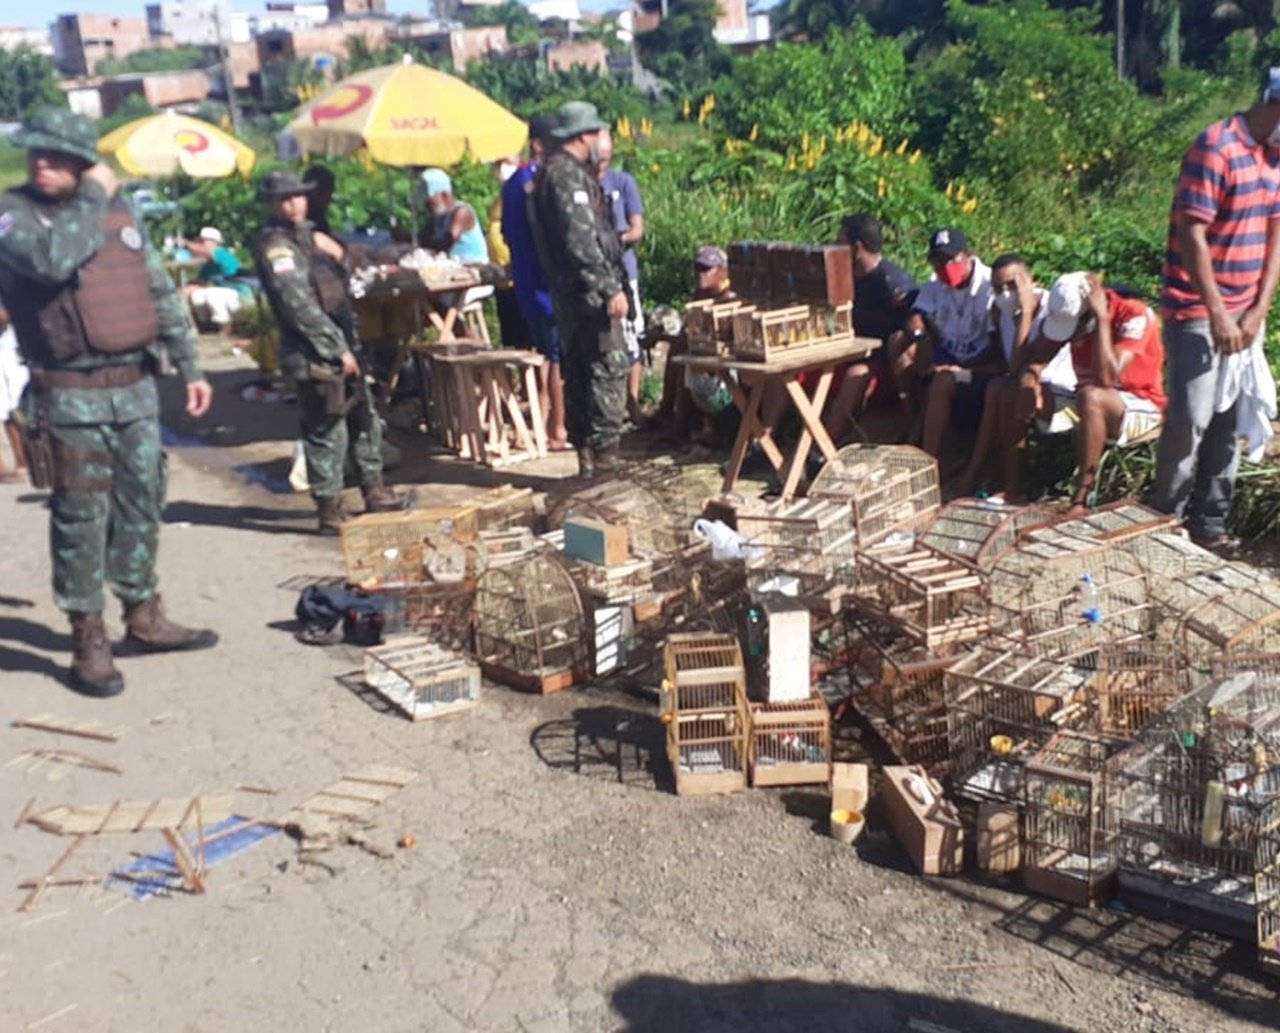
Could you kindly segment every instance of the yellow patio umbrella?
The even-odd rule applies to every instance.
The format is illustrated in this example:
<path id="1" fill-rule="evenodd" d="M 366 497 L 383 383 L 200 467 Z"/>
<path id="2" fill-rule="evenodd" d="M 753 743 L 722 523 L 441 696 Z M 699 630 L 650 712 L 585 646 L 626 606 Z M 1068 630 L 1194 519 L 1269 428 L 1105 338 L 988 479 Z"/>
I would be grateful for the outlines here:
<path id="1" fill-rule="evenodd" d="M 406 60 L 400 63 L 367 70 L 342 79 L 315 100 L 301 108 L 287 130 L 303 153 L 335 157 L 349 155 L 364 147 L 376 161 L 395 166 L 449 166 L 458 163 L 468 152 L 479 161 L 495 161 L 520 152 L 528 135 L 525 123 L 488 97 L 453 76 Z"/>
<path id="2" fill-rule="evenodd" d="M 103 136 L 98 143 L 99 152 L 116 160 L 126 173 L 137 176 L 165 176 L 181 171 L 195 178 L 222 178 L 238 171 L 245 175 L 252 169 L 256 157 L 254 151 L 217 127 L 201 120 L 169 111 L 131 122 Z"/>

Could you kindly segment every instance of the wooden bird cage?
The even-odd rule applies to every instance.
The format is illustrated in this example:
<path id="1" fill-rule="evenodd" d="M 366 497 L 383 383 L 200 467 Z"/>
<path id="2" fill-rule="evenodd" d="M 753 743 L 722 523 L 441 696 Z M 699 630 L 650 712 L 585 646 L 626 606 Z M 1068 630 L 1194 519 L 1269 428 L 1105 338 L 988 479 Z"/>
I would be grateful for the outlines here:
<path id="1" fill-rule="evenodd" d="M 751 750 L 751 784 L 756 787 L 829 783 L 832 756 L 831 714 L 822 697 L 815 696 L 807 701 L 750 704 L 752 737 Z"/>
<path id="2" fill-rule="evenodd" d="M 896 532 L 914 532 L 931 522 L 941 505 L 937 461 L 922 450 L 909 446 L 886 446 L 855 444 L 842 449 L 822 467 L 807 491 L 808 498 L 843 502 L 852 505 L 859 546 L 865 548 Z"/>
<path id="3" fill-rule="evenodd" d="M 535 553 L 523 563 L 489 569 L 478 579 L 474 612 L 476 647 L 484 673 L 498 682 L 543 693 L 565 689 L 585 678 L 589 657 L 587 623 L 578 589 L 561 561 L 551 553 Z"/>
<path id="4" fill-rule="evenodd" d="M 843 586 L 852 583 L 856 560 L 856 534 L 850 509 L 846 504 L 812 499 L 800 499 L 745 506 L 737 511 L 737 531 L 760 551 L 747 561 L 749 570 L 764 578 L 788 573 L 800 580 L 804 593 L 828 591 L 832 585 Z"/>
<path id="5" fill-rule="evenodd" d="M 689 546 L 692 518 L 680 497 L 676 498 L 663 481 L 638 474 L 630 479 L 599 482 L 563 497 L 547 510 L 548 526 L 553 530 L 561 529 L 565 519 L 571 515 L 596 519 L 604 523 L 627 527 L 629 549 L 634 557 L 654 559 Z"/>
<path id="6" fill-rule="evenodd" d="M 732 349 L 735 313 L 752 310 L 752 305 L 738 300 L 718 304 L 712 299 L 690 301 L 686 306 L 683 315 L 685 336 L 690 354 L 718 356 L 728 355 Z"/>
<path id="7" fill-rule="evenodd" d="M 1207 600 L 1186 613 L 1180 625 L 1180 645 L 1192 664 L 1208 666 L 1218 654 L 1237 652 L 1260 654 L 1280 652 L 1280 586 L 1265 583 L 1252 587 L 1224 593 Z"/>
<path id="8" fill-rule="evenodd" d="M 468 506 L 413 509 L 388 513 L 365 514 L 343 522 L 340 530 L 346 578 L 349 583 L 368 588 L 378 588 L 389 582 L 417 582 L 429 578 L 426 568 L 427 560 L 445 550 L 460 549 L 475 542 L 478 532 L 475 510 Z"/>
<path id="9" fill-rule="evenodd" d="M 992 628 L 1018 643 L 1018 649 L 1053 659 L 1070 660 L 1086 656 L 1108 642 L 1140 637 L 1152 631 L 1153 618 L 1146 578 L 1139 562 L 1125 550 L 1056 534 L 1050 538 L 1022 542 L 1017 549 L 1001 558 L 989 572 L 989 594 Z M 1086 576 L 1092 581 L 1092 594 L 1086 590 Z"/>
<path id="10" fill-rule="evenodd" d="M 750 752 L 750 718 L 746 698 L 746 679 L 741 649 L 736 636 L 713 633 L 684 633 L 668 636 L 664 650 L 665 675 L 660 712 L 667 729 L 667 747 L 678 795 L 702 795 L 737 791 L 747 787 Z"/>
<path id="11" fill-rule="evenodd" d="M 1099 649 L 1096 674 L 1091 686 L 1095 707 L 1096 726 L 1102 734 L 1119 739 L 1131 740 L 1152 720 L 1193 688 L 1192 673 L 1180 651 L 1166 643 L 1141 639 L 1105 644 Z"/>
<path id="12" fill-rule="evenodd" d="M 386 608 L 384 615 L 384 636 L 399 633 L 415 633 L 447 649 L 470 652 L 473 644 L 473 620 L 476 591 L 474 582 L 469 580 L 461 583 L 422 582 L 392 585 L 384 589 Z"/>
<path id="13" fill-rule="evenodd" d="M 1168 879 L 1220 875 L 1251 878 L 1257 870 L 1256 857 L 1269 805 L 1280 796 L 1280 678 L 1274 673 L 1246 672 L 1211 681 L 1176 702 L 1146 725 L 1123 755 L 1117 771 L 1120 857 L 1124 867 Z"/>
<path id="14" fill-rule="evenodd" d="M 851 302 L 835 306 L 792 305 L 784 308 L 770 309 L 743 308 L 732 314 L 732 353 L 734 358 L 746 361 L 768 362 L 797 351 L 841 346 L 853 343 L 854 335 Z"/>
<path id="15" fill-rule="evenodd" d="M 366 685 L 415 721 L 454 713 L 474 707 L 479 701 L 481 675 L 480 668 L 468 658 L 444 649 L 423 637 L 405 636 L 392 639 L 380 646 L 366 650 L 364 657 L 364 678 Z"/>
<path id="16" fill-rule="evenodd" d="M 1093 906 L 1108 897 L 1118 862 L 1114 841 L 1117 823 L 1110 797 L 1116 756 L 1124 743 L 1072 730 L 1056 733 L 1025 766 L 1025 842 L 1022 879 L 1029 890 L 1079 906 Z"/>
<path id="17" fill-rule="evenodd" d="M 1280 975 L 1280 797 L 1265 804 L 1259 819 L 1258 842 L 1255 855 L 1254 897 L 1255 901 L 1258 959 L 1260 967 L 1271 976 Z"/>
<path id="18" fill-rule="evenodd" d="M 855 604 L 845 610 L 844 657 L 850 679 L 851 703 L 903 764 L 921 764 L 934 773 L 941 771 L 949 761 L 944 673 L 955 661 L 956 655 L 937 655 L 907 635 L 896 625 L 861 609 Z"/>
<path id="19" fill-rule="evenodd" d="M 1002 555 L 1016 546 L 1020 532 L 1028 527 L 1039 526 L 1051 519 L 1056 511 L 1052 507 L 1039 505 L 1019 506 L 967 498 L 954 501 L 942 507 L 928 526 L 919 536 L 920 543 L 944 554 L 983 570 L 989 569 Z"/>
<path id="20" fill-rule="evenodd" d="M 1122 500 L 1104 506 L 1084 517 L 1052 520 L 1046 527 L 1038 529 L 1029 528 L 1026 533 L 1028 538 L 1035 539 L 1043 531 L 1068 535 L 1092 541 L 1115 544 L 1151 534 L 1168 532 L 1178 524 L 1177 516 L 1164 514 L 1130 500 Z"/>
<path id="21" fill-rule="evenodd" d="M 533 490 L 529 488 L 517 488 L 511 485 L 502 485 L 481 493 L 468 500 L 467 506 L 475 511 L 475 522 L 478 532 L 494 532 L 505 531 L 515 528 L 531 528 L 537 516 L 537 508 Z"/>
<path id="22" fill-rule="evenodd" d="M 886 544 L 865 549 L 860 554 L 854 593 L 861 608 L 896 623 L 911 637 L 931 651 L 947 646 L 970 642 L 985 635 L 989 628 L 985 576 L 975 568 L 920 544 L 902 546 Z"/>
<path id="23" fill-rule="evenodd" d="M 952 665 L 944 674 L 952 781 L 958 792 L 968 797 L 1020 804 L 1023 800 L 1023 767 L 1027 760 L 1057 732 L 1084 726 L 1088 720 L 1087 687 L 1089 674 L 1069 664 L 983 645 Z"/>
<path id="24" fill-rule="evenodd" d="M 1154 585 L 1164 581 L 1180 581 L 1202 574 L 1215 572 L 1228 565 L 1221 558 L 1180 535 L 1165 531 L 1136 536 L 1119 543 L 1119 547 L 1135 556 Z"/>

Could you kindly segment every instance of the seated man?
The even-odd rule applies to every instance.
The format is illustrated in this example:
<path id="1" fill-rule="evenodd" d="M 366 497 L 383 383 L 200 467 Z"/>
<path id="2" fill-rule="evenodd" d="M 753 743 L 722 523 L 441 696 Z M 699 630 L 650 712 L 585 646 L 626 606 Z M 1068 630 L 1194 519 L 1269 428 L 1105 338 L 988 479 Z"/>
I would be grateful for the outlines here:
<path id="1" fill-rule="evenodd" d="M 849 215 L 843 220 L 836 243 L 851 246 L 854 277 L 853 323 L 856 335 L 881 340 L 883 346 L 864 361 L 851 364 L 838 374 L 839 385 L 824 414 L 824 426 L 837 445 L 863 410 L 868 390 L 877 381 L 890 380 L 890 349 L 900 347 L 905 326 L 919 289 L 918 283 L 907 271 L 882 256 L 883 234 L 879 221 L 868 212 Z"/>
<path id="2" fill-rule="evenodd" d="M 934 232 L 928 257 L 935 273 L 920 290 L 907 323 L 907 332 L 893 351 L 893 374 L 900 398 L 910 410 L 921 393 L 924 398 L 924 422 L 921 440 L 922 448 L 938 457 L 948 424 L 969 435 L 977 431 L 988 379 L 1004 370 L 1004 363 L 993 341 L 991 313 L 991 270 L 970 251 L 966 236 L 960 229 L 946 228 Z"/>
<path id="3" fill-rule="evenodd" d="M 231 334 L 233 318 L 249 292 L 247 287 L 233 283 L 234 278 L 242 274 L 241 264 L 232 250 L 225 245 L 222 233 L 216 227 L 206 226 L 200 230 L 197 240 L 186 242 L 194 257 L 205 259 L 192 281 L 185 289 L 198 324 L 205 326 L 213 325 L 223 336 Z"/>
<path id="4" fill-rule="evenodd" d="M 1078 461 L 1079 480 L 1070 515 L 1086 515 L 1105 444 L 1122 445 L 1159 427 L 1167 401 L 1163 388 L 1164 351 L 1157 321 L 1150 307 L 1140 300 L 1125 297 L 1103 285 L 1095 274 L 1074 271 L 1059 278 L 1050 290 L 1042 333 L 1046 351 L 1055 351 L 1068 344 L 1078 383 L 1074 405 L 1079 419 Z"/>
<path id="5" fill-rule="evenodd" d="M 455 198 L 452 191 L 452 181 L 444 170 L 430 167 L 422 173 L 421 180 L 428 207 L 428 222 L 419 233 L 419 245 L 429 250 L 446 253 L 460 262 L 488 262 L 490 257 L 484 234 L 474 209 L 471 205 Z"/>

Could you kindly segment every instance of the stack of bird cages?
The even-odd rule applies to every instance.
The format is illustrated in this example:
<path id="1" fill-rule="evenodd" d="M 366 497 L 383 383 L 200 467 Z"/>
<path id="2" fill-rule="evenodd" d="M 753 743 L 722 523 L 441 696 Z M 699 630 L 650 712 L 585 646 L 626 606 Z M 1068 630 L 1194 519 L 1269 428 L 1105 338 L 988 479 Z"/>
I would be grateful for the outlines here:
<path id="1" fill-rule="evenodd" d="M 1258 844 L 1255 854 L 1254 896 L 1255 900 L 1258 961 L 1263 970 L 1272 975 L 1280 975 L 1280 798 L 1267 802 L 1259 819 Z"/>
<path id="2" fill-rule="evenodd" d="M 1026 765 L 1025 788 L 1025 849 L 1022 875 L 1027 889 L 1079 906 L 1093 906 L 1108 896 L 1118 863 L 1114 842 L 1117 824 L 1111 799 L 1112 777 L 1122 742 L 1079 732 L 1065 731 L 1055 734 Z"/>
<path id="3" fill-rule="evenodd" d="M 857 538 L 850 509 L 846 504 L 812 499 L 789 500 L 741 508 L 737 515 L 737 530 L 756 550 L 747 565 L 755 578 L 767 578 L 787 573 L 799 579 L 804 594 L 821 594 L 834 586 L 843 586 L 852 582 L 855 568 Z"/>
<path id="4" fill-rule="evenodd" d="M 1103 644 L 1098 653 L 1097 671 L 1092 683 L 1097 728 L 1105 735 L 1126 740 L 1131 739 L 1155 717 L 1192 689 L 1192 674 L 1179 650 L 1169 644 L 1145 639 Z"/>
<path id="5" fill-rule="evenodd" d="M 831 716 L 828 706 L 820 696 L 804 701 L 750 704 L 752 737 L 751 750 L 751 785 L 758 787 L 785 785 L 825 784 L 829 781 L 832 750 Z"/>
<path id="6" fill-rule="evenodd" d="M 404 636 L 389 640 L 383 645 L 366 650 L 364 657 L 364 678 L 366 685 L 415 721 L 458 712 L 475 706 L 479 700 L 481 675 L 479 667 L 469 659 L 423 638 Z"/>
<path id="7" fill-rule="evenodd" d="M 910 636 L 930 650 L 973 641 L 986 634 L 990 627 L 984 575 L 975 568 L 920 544 L 904 546 L 884 544 L 863 549 L 859 556 L 855 593 L 860 607 L 896 623 Z"/>
<path id="8" fill-rule="evenodd" d="M 750 310 L 750 305 L 738 300 L 718 304 L 711 299 L 690 301 L 684 309 L 684 330 L 690 354 L 720 356 L 729 354 L 732 348 L 735 313 Z"/>
<path id="9" fill-rule="evenodd" d="M 1042 525 L 1053 518 L 1055 510 L 1048 506 L 1035 505 L 1018 506 L 975 499 L 960 499 L 945 505 L 919 537 L 920 542 L 939 552 L 984 570 L 988 569 L 1004 554 L 1015 546 L 1020 532 L 1029 527 Z"/>
<path id="10" fill-rule="evenodd" d="M 662 489 L 662 485 L 632 478 L 627 480 L 611 480 L 598 483 L 563 497 L 547 511 L 548 525 L 553 530 L 562 528 L 564 520 L 571 515 L 596 519 L 607 524 L 627 527 L 629 549 L 633 556 L 654 559 L 683 548 L 689 544 L 689 528 L 691 521 L 683 510 L 673 506 L 673 500 Z"/>
<path id="11" fill-rule="evenodd" d="M 518 687 L 546 693 L 566 688 L 583 679 L 589 660 L 587 624 L 579 592 L 563 563 L 552 553 L 533 553 L 525 563 L 487 569 L 477 583 L 475 606 L 475 645 L 485 674 L 495 680 Z"/>
<path id="12" fill-rule="evenodd" d="M 531 528 L 537 515 L 537 508 L 533 490 L 529 488 L 518 488 L 508 484 L 499 486 L 479 494 L 469 500 L 468 506 L 474 510 L 476 527 L 479 532 L 504 531 L 513 528 Z"/>
<path id="13" fill-rule="evenodd" d="M 949 762 L 949 751 L 944 674 L 957 657 L 937 654 L 902 632 L 899 627 L 853 605 L 844 611 L 846 627 L 844 655 L 849 675 L 852 704 L 902 763 L 923 765 L 933 773 L 941 771 Z"/>
<path id="14" fill-rule="evenodd" d="M 599 605 L 631 605 L 653 593 L 654 562 L 650 560 L 634 560 L 612 567 L 606 567 L 588 561 L 565 557 L 564 563 L 585 596 L 589 595 Z"/>
<path id="15" fill-rule="evenodd" d="M 665 672 L 660 712 L 667 729 L 667 747 L 678 795 L 698 795 L 730 792 L 746 788 L 750 753 L 750 715 L 747 704 L 745 670 L 740 646 L 736 636 L 714 633 L 682 633 L 668 636 L 664 650 Z"/>
<path id="16" fill-rule="evenodd" d="M 1253 878 L 1267 813 L 1280 794 L 1280 679 L 1274 671 L 1248 671 L 1213 680 L 1183 697 L 1146 725 L 1123 755 L 1117 774 L 1121 863 L 1127 868 L 1166 879 L 1228 877 Z"/>
<path id="17" fill-rule="evenodd" d="M 478 530 L 474 508 L 466 506 L 414 509 L 388 513 L 365 514 L 346 521 L 340 527 L 346 578 L 349 583 L 376 590 L 388 582 L 417 582 L 429 577 L 426 564 L 433 557 L 475 542 Z"/>
<path id="18" fill-rule="evenodd" d="M 1023 798 L 1023 767 L 1028 759 L 1057 732 L 1086 726 L 1088 718 L 1087 686 L 1089 674 L 1068 664 L 984 645 L 958 660 L 944 674 L 952 780 L 960 795 L 1021 805 Z"/>
<path id="19" fill-rule="evenodd" d="M 1168 531 L 1178 523 L 1177 517 L 1164 514 L 1133 501 L 1122 500 L 1099 508 L 1085 517 L 1054 521 L 1050 527 L 1053 532 L 1100 542 L 1118 543 L 1152 534 Z M 1035 539 L 1040 533 L 1040 529 L 1030 529 L 1027 536 Z"/>
<path id="20" fill-rule="evenodd" d="M 509 529 L 480 531 L 477 547 L 481 569 L 522 562 L 527 555 L 539 548 L 539 542 L 530 529 L 525 527 L 517 527 Z"/>
<path id="21" fill-rule="evenodd" d="M 835 306 L 796 305 L 775 309 L 742 308 L 733 314 L 732 352 L 735 359 L 766 363 L 799 351 L 851 344 L 854 340 L 851 302 Z"/>
<path id="22" fill-rule="evenodd" d="M 1146 577 L 1139 562 L 1129 553 L 1118 548 L 1060 535 L 1040 540 L 1024 542 L 997 562 L 988 576 L 992 629 L 1017 642 L 1020 650 L 1053 659 L 1072 660 L 1085 657 L 1107 642 L 1140 637 L 1152 631 L 1153 617 Z"/>
<path id="23" fill-rule="evenodd" d="M 807 497 L 842 502 L 852 505 L 859 546 L 865 548 L 896 532 L 904 534 L 915 533 L 932 521 L 940 506 L 940 494 L 937 462 L 932 456 L 912 446 L 883 446 L 855 444 L 842 449 L 819 470 L 807 492 Z"/>
<path id="24" fill-rule="evenodd" d="M 1280 652 L 1280 586 L 1264 583 L 1214 596 L 1185 613 L 1180 626 L 1180 644 L 1192 665 L 1208 666 L 1217 655 L 1237 652 L 1263 654 Z"/>

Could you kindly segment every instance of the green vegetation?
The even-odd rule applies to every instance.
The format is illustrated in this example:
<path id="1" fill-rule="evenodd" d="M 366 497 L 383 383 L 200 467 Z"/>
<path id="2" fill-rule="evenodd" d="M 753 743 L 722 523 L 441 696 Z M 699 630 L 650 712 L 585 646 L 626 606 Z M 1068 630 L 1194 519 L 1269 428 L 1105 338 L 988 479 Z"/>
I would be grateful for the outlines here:
<path id="1" fill-rule="evenodd" d="M 186 70 L 203 68 L 212 63 L 201 47 L 148 48 L 134 52 L 122 58 L 108 57 L 98 62 L 95 70 L 96 74 L 106 76 L 123 74 Z"/>
<path id="2" fill-rule="evenodd" d="M 48 58 L 24 44 L 10 50 L 0 49 L 0 119 L 18 119 L 35 106 L 46 103 L 63 103 L 62 92 L 58 89 L 56 69 Z"/>

